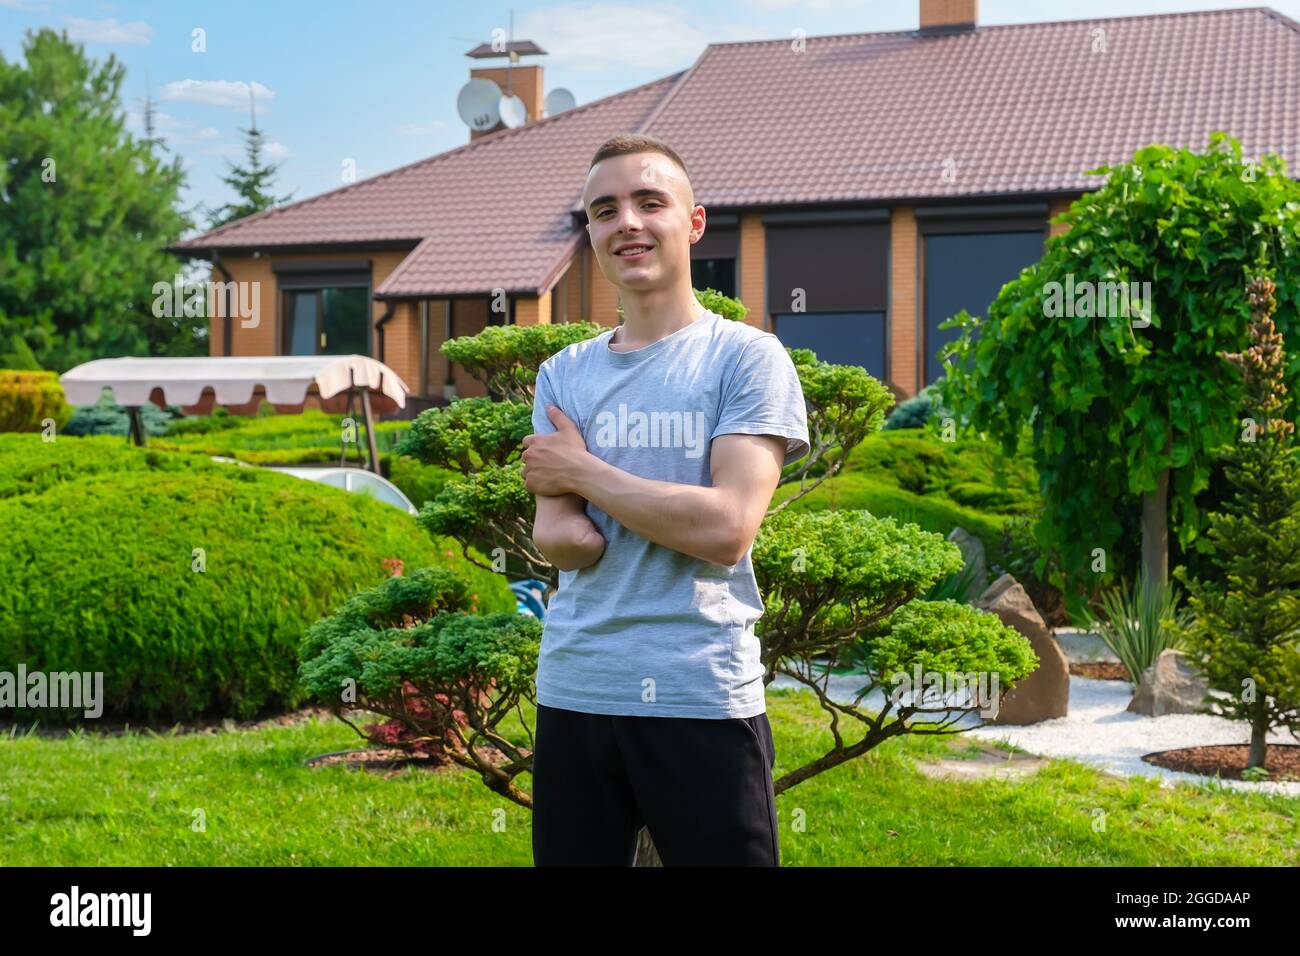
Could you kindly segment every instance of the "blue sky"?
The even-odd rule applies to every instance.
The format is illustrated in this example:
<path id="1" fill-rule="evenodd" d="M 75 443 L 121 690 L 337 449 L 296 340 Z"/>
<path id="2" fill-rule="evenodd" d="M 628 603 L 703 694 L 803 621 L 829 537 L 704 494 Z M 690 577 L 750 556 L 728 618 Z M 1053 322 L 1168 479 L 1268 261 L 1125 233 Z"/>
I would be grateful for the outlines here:
<path id="1" fill-rule="evenodd" d="M 353 160 L 358 180 L 464 144 L 469 133 L 456 114 L 456 95 L 472 67 L 464 52 L 508 28 L 513 9 L 515 39 L 531 39 L 544 48 L 545 88 L 567 87 L 581 104 L 688 67 L 709 43 L 753 39 L 913 29 L 917 26 L 917 0 L 693 0 L 679 3 L 626 0 L 581 3 L 412 0 L 222 0 L 218 4 L 189 0 L 0 0 L 0 54 L 11 61 L 20 57 L 23 32 L 43 26 L 65 29 L 96 58 L 115 55 L 128 67 L 123 99 L 135 128 L 147 81 L 157 103 L 159 127 L 188 170 L 187 204 L 219 205 L 231 198 L 220 178 L 227 159 L 243 155 L 239 128 L 249 123 L 249 88 L 256 94 L 259 124 L 267 133 L 274 159 L 282 163 L 278 191 L 303 199 L 342 185 L 344 162 Z M 1230 0 L 1049 0 L 980 0 L 979 21 L 988 24 L 1133 15 L 1262 5 Z M 1300 0 L 1272 0 L 1267 5 L 1300 21 Z M 194 30 L 202 29 L 207 51 L 195 52 Z"/>

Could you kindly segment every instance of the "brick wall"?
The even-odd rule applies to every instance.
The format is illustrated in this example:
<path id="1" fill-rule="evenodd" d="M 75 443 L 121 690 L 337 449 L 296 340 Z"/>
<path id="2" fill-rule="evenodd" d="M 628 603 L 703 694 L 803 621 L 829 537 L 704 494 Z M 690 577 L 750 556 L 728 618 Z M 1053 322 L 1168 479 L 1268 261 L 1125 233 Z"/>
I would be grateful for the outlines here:
<path id="1" fill-rule="evenodd" d="M 1053 198 L 1049 204 L 1049 212 L 1048 216 L 1049 220 L 1067 211 L 1076 197 Z M 1049 230 L 1051 236 L 1061 235 L 1067 232 L 1069 228 L 1066 224 L 1051 224 Z"/>
<path id="2" fill-rule="evenodd" d="M 544 324 L 550 324 L 552 320 L 552 293 L 548 292 L 539 297 L 519 297 L 516 302 L 515 309 L 515 324 L 521 326 Z"/>
<path id="3" fill-rule="evenodd" d="M 739 250 L 737 261 L 737 296 L 749 310 L 745 322 L 766 331 L 771 331 L 772 327 L 769 317 L 769 305 L 766 298 L 765 230 L 760 215 L 756 213 L 742 215 L 740 223 Z"/>
<path id="4" fill-rule="evenodd" d="M 917 370 L 918 358 L 918 344 L 917 340 L 918 318 L 917 286 L 918 282 L 917 244 L 917 223 L 912 207 L 896 207 L 891 211 L 890 230 L 890 300 L 888 317 L 890 342 L 889 351 L 889 381 L 903 398 L 914 396 L 918 390 Z"/>

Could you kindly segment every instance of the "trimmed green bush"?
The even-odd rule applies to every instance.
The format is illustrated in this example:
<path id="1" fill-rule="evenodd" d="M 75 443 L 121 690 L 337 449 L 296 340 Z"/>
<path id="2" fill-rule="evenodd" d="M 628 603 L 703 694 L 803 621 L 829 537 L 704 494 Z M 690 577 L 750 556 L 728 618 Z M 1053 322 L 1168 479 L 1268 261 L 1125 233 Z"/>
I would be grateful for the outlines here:
<path id="1" fill-rule="evenodd" d="M 314 624 L 300 647 L 302 681 L 317 699 L 328 702 L 341 719 L 344 708 L 356 707 L 391 718 L 386 724 L 371 726 L 365 734 L 372 743 L 406 746 L 475 769 L 491 789 L 527 807 L 530 797 L 513 785 L 513 778 L 531 767 L 531 755 L 511 745 L 498 726 L 517 712 L 522 701 L 532 701 L 542 625 L 535 617 L 511 613 L 476 614 L 465 579 L 450 570 L 426 568 L 387 580 L 350 598 L 337 613 Z M 504 767 L 492 757 L 492 746 L 504 751 L 511 761 Z"/>
<path id="2" fill-rule="evenodd" d="M 45 418 L 53 419 L 57 429 L 67 421 L 72 412 L 66 401 L 56 372 L 50 371 L 39 371 L 0 369 L 0 432 L 40 432 Z"/>
<path id="3" fill-rule="evenodd" d="M 435 564 L 457 570 L 470 582 L 474 606 L 483 612 L 514 611 L 515 603 L 502 576 L 479 571 L 454 554 L 452 543 L 430 539 L 407 514 L 373 499 L 269 471 L 213 462 L 202 456 L 136 448 L 110 436 L 42 442 L 37 436 L 0 435 L 0 533 L 6 542 L 0 564 L 6 587 L 0 595 L 0 670 L 103 671 L 105 717 L 169 721 L 206 716 L 248 717 L 297 705 L 306 694 L 297 681 L 297 649 L 309 626 L 360 588 L 377 584 L 391 573 L 384 559 L 398 559 L 408 568 Z"/>

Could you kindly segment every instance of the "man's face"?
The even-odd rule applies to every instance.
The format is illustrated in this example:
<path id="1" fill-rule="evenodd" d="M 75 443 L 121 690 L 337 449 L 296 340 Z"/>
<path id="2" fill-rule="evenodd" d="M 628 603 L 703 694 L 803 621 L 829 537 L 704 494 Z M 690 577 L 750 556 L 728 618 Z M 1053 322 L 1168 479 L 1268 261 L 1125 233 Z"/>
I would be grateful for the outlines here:
<path id="1" fill-rule="evenodd" d="M 678 281 L 684 272 L 689 278 L 690 261 L 689 248 L 704 233 L 705 219 L 704 207 L 695 205 L 690 186 L 681 170 L 666 155 L 652 152 L 620 155 L 600 161 L 589 173 L 582 198 L 589 220 L 587 228 L 600 270 L 617 287 L 636 290 L 665 288 Z"/>

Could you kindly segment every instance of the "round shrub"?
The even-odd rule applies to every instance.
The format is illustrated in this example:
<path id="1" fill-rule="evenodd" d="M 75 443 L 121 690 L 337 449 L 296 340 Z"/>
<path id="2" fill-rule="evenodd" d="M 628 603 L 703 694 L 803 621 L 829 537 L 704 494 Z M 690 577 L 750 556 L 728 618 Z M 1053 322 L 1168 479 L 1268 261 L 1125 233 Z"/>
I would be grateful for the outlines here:
<path id="1" fill-rule="evenodd" d="M 63 390 L 54 371 L 0 369 L 0 432 L 40 432 L 44 420 L 51 419 L 60 427 L 73 412 L 65 399 Z"/>
<path id="2" fill-rule="evenodd" d="M 297 678 L 297 650 L 308 628 L 359 589 L 384 581 L 395 558 L 408 569 L 432 565 L 454 569 L 468 580 L 475 608 L 483 612 L 512 611 L 516 604 L 503 578 L 475 568 L 456 555 L 456 543 L 429 538 L 409 515 L 373 499 L 261 469 L 212 462 L 201 456 L 134 448 L 115 438 L 62 439 L 48 444 L 36 436 L 0 435 L 0 532 L 8 543 L 0 558 L 6 586 L 0 594 L 0 670 L 104 672 L 104 717 L 153 721 L 215 716 L 245 718 L 298 705 L 306 696 Z"/>

